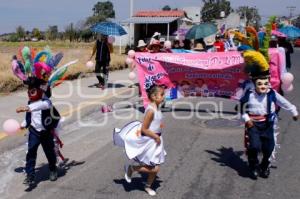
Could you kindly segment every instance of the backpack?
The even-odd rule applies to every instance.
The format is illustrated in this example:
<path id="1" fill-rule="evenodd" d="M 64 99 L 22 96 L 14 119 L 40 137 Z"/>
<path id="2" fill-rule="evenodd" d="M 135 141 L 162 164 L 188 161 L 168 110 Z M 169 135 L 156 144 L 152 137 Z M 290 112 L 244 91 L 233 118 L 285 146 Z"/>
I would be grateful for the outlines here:
<path id="1" fill-rule="evenodd" d="M 53 106 L 52 105 L 50 109 L 42 110 L 41 113 L 42 111 L 41 115 L 43 127 L 47 130 L 51 130 L 57 127 L 58 124 L 61 117 L 59 113 L 55 107 Z M 30 126 L 31 122 L 31 112 L 27 112 L 26 114 L 26 118 L 27 128 Z M 44 101 L 49 99 L 42 99 Z M 27 103 L 30 104 L 30 102 Z"/>

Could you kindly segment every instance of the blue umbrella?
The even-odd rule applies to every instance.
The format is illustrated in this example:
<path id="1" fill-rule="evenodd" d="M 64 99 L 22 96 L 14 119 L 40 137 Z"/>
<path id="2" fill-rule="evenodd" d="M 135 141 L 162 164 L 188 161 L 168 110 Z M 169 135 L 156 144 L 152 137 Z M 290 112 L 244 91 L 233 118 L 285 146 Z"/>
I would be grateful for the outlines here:
<path id="1" fill-rule="evenodd" d="M 300 29 L 294 26 L 286 26 L 284 27 L 279 29 L 279 32 L 286 34 L 288 38 L 293 38 L 291 39 L 295 38 L 300 37 Z"/>
<path id="2" fill-rule="evenodd" d="M 124 28 L 117 24 L 112 22 L 101 22 L 92 26 L 91 29 L 94 32 L 100 33 L 104 35 L 110 35 L 119 36 L 126 35 L 127 33 L 124 29 Z"/>
<path id="3" fill-rule="evenodd" d="M 188 39 L 197 39 L 204 38 L 211 35 L 216 33 L 217 32 L 217 28 L 216 25 L 209 23 L 204 23 L 202 24 L 193 26 L 187 33 L 185 37 Z"/>

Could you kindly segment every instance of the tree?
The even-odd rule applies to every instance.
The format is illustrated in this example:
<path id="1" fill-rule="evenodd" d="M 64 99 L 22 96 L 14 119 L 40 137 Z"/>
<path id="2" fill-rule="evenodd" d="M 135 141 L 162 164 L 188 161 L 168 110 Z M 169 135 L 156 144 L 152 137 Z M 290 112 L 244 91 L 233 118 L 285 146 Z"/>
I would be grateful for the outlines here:
<path id="1" fill-rule="evenodd" d="M 40 40 L 42 36 L 40 30 L 37 28 L 33 28 L 32 32 L 32 36 L 37 39 Z"/>
<path id="2" fill-rule="evenodd" d="M 225 17 L 229 15 L 233 10 L 231 7 L 230 2 L 231 1 L 223 0 L 202 0 L 204 4 L 204 5 L 201 11 L 202 19 L 203 22 L 208 22 L 212 21 L 216 19 L 221 19 L 220 14 L 223 10 L 225 13 Z"/>
<path id="3" fill-rule="evenodd" d="M 56 40 L 58 36 L 58 28 L 55 24 L 54 26 L 49 26 L 47 30 L 46 31 L 46 39 L 49 40 Z"/>
<path id="4" fill-rule="evenodd" d="M 168 5 L 166 5 L 161 9 L 164 11 L 170 11 L 171 9 L 172 8 Z"/>
<path id="5" fill-rule="evenodd" d="M 16 29 L 16 35 L 18 39 L 24 39 L 26 35 L 25 29 L 21 26 L 18 26 Z"/>
<path id="6" fill-rule="evenodd" d="M 76 38 L 76 31 L 73 25 L 73 23 L 72 23 L 66 27 L 65 30 L 65 38 L 68 38 L 71 43 L 75 38 L 76 40 L 75 36 Z"/>
<path id="7" fill-rule="evenodd" d="M 241 6 L 235 11 L 242 17 L 240 18 L 245 18 L 246 16 L 247 24 L 245 25 L 251 25 L 257 28 L 259 28 L 261 19 L 261 16 L 260 16 L 257 8 L 255 7 Z"/>
<path id="8" fill-rule="evenodd" d="M 107 2 L 97 2 L 94 6 L 92 10 L 93 12 L 93 16 L 88 17 L 86 21 L 86 25 L 93 25 L 98 22 L 105 21 L 109 18 L 115 18 L 115 13 L 113 5 L 113 3 L 109 1 L 105 1 Z"/>

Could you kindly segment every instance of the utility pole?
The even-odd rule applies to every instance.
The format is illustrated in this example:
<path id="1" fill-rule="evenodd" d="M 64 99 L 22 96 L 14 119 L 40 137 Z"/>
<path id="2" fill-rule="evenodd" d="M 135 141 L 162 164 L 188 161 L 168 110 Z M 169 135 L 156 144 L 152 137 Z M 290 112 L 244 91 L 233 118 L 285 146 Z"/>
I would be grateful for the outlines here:
<path id="1" fill-rule="evenodd" d="M 129 32 L 129 44 L 130 48 L 132 44 L 132 38 L 134 34 L 133 25 L 134 24 L 130 23 Z M 130 0 L 130 18 L 134 17 L 133 16 L 133 0 Z"/>
<path id="2" fill-rule="evenodd" d="M 285 8 L 289 9 L 290 14 L 290 18 L 294 17 L 293 16 L 293 11 L 297 8 L 294 6 L 288 6 Z"/>

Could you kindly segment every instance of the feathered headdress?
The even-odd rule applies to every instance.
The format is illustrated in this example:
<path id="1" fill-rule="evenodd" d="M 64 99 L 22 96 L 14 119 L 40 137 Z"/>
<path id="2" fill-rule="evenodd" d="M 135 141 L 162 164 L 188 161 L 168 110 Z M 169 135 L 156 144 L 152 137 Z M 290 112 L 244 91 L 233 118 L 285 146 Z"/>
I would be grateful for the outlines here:
<path id="1" fill-rule="evenodd" d="M 266 32 L 263 36 L 263 38 L 258 39 L 258 34 L 254 27 L 248 26 L 246 29 L 247 36 L 246 36 L 241 33 L 236 33 L 235 35 L 236 39 L 240 41 L 243 45 L 242 52 L 243 50 L 242 55 L 244 58 L 246 64 L 245 71 L 246 72 L 248 73 L 251 78 L 255 79 L 257 78 L 269 76 L 269 56 L 268 51 L 269 47 L 269 43 L 271 36 L 271 32 L 272 24 L 275 18 L 271 18 L 266 26 Z"/>
<path id="2" fill-rule="evenodd" d="M 53 87 L 59 82 L 65 79 L 65 74 L 67 70 L 67 66 L 76 63 L 77 61 L 70 62 L 64 65 L 65 66 L 57 67 L 64 55 L 60 52 L 53 56 L 49 47 L 46 47 L 43 51 L 37 52 L 36 48 L 30 48 L 26 46 L 24 47 L 20 47 L 18 52 L 18 56 L 13 56 L 12 67 L 13 73 L 21 80 L 26 83 L 30 77 L 35 77 L 42 80 L 46 83 L 48 80 L 48 85 Z"/>

